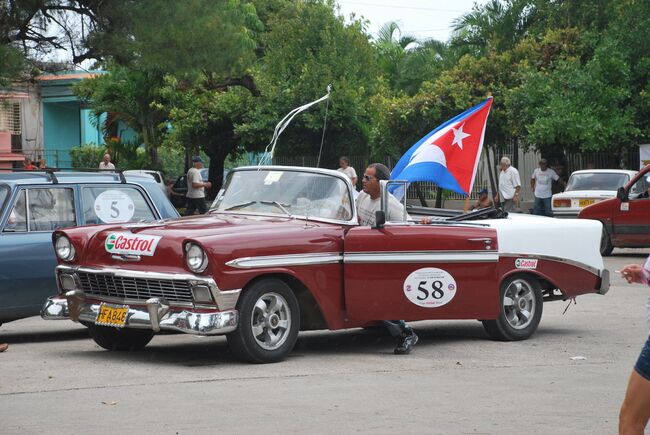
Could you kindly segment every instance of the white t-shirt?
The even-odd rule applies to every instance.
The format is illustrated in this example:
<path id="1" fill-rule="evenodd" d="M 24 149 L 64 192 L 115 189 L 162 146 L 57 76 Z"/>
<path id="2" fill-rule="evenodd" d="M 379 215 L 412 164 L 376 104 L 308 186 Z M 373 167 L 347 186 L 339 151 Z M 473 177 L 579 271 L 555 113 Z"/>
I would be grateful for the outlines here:
<path id="1" fill-rule="evenodd" d="M 500 199 L 503 200 L 513 199 L 515 192 L 515 188 L 521 186 L 521 183 L 519 173 L 517 169 L 511 166 L 510 166 L 504 171 L 500 171 L 499 178 L 499 187 Z"/>
<path id="2" fill-rule="evenodd" d="M 552 195 L 552 181 L 560 179 L 556 172 L 552 168 L 547 168 L 544 172 L 540 168 L 536 168 L 533 173 L 531 179 L 535 179 L 535 185 L 534 196 L 538 198 L 550 198 Z"/>
<path id="3" fill-rule="evenodd" d="M 105 169 L 103 170 L 111 169 L 115 169 L 115 167 L 113 163 L 109 162 L 110 163 L 104 163 L 103 161 L 99 163 L 99 169 Z"/>
<path id="4" fill-rule="evenodd" d="M 374 226 L 376 222 L 375 216 L 375 212 L 381 208 L 381 200 L 379 197 L 373 200 L 367 192 L 361 191 L 357 197 L 356 202 L 357 211 L 360 225 Z M 387 221 L 402 221 L 404 209 L 401 203 L 392 195 L 388 195 L 389 200 L 388 211 L 386 218 Z M 407 214 L 407 219 L 411 218 Z"/>
<path id="5" fill-rule="evenodd" d="M 186 196 L 189 198 L 205 198 L 204 187 L 194 188 L 193 185 L 194 182 L 201 183 L 203 182 L 200 172 L 197 168 L 192 167 L 188 170 L 187 177 L 187 192 Z"/>
<path id="6" fill-rule="evenodd" d="M 348 168 L 339 168 L 338 171 L 343 173 L 345 174 L 352 180 L 355 178 L 357 178 L 357 176 L 356 172 L 354 168 L 350 166 L 346 167 Z"/>

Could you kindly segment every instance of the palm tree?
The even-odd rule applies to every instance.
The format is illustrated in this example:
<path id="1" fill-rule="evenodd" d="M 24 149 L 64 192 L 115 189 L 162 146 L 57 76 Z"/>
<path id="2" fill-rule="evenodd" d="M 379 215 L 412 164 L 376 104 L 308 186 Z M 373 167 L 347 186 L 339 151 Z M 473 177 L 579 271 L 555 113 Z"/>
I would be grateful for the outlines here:
<path id="1" fill-rule="evenodd" d="M 492 0 L 482 6 L 474 6 L 473 10 L 454 21 L 453 27 L 452 46 L 462 46 L 471 53 L 478 55 L 482 55 L 490 51 L 502 51 L 513 47 L 526 33 L 532 22 L 534 8 L 530 1 L 524 0 Z"/>
<path id="2" fill-rule="evenodd" d="M 395 89 L 396 85 L 400 78 L 400 74 L 402 69 L 402 64 L 410 51 L 417 47 L 419 43 L 415 37 L 403 35 L 399 26 L 395 21 L 390 21 L 381 26 L 374 44 L 377 49 L 380 67 L 392 88 Z"/>

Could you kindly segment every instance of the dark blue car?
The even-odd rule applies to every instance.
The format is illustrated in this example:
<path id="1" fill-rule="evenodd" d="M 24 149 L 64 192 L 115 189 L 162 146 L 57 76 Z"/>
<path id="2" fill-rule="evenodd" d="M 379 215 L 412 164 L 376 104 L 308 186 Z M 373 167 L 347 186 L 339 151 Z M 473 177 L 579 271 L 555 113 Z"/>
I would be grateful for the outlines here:
<path id="1" fill-rule="evenodd" d="M 52 243 L 52 231 L 58 228 L 82 225 L 154 220 L 178 217 L 178 213 L 153 178 L 144 176 L 124 176 L 119 173 L 50 172 L 30 172 L 0 173 L 0 324 L 6 322 L 39 314 L 46 298 L 57 293 L 54 271 L 57 262 Z"/>

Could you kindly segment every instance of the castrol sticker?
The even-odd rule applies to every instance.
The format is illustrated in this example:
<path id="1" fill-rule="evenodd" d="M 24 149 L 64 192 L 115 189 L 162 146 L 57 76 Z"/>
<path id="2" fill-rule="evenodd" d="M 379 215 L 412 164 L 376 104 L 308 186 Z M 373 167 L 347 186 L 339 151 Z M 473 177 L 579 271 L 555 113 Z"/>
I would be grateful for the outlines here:
<path id="1" fill-rule="evenodd" d="M 445 305 L 453 299 L 457 290 L 456 280 L 446 271 L 438 268 L 422 268 L 413 272 L 405 279 L 403 290 L 405 295 L 410 302 L 421 307 L 430 308 L 437 308 Z"/>
<path id="2" fill-rule="evenodd" d="M 127 222 L 133 217 L 135 210 L 133 201 L 127 193 L 117 190 L 111 189 L 113 190 L 107 190 L 98 195 L 94 202 L 94 212 L 101 221 L 105 223 L 110 223 Z"/>
<path id="3" fill-rule="evenodd" d="M 105 241 L 105 248 L 108 253 L 115 254 L 120 254 L 152 256 L 154 255 L 156 247 L 161 237 L 159 236 L 143 235 L 139 235 L 131 233 L 110 233 Z"/>
<path id="4" fill-rule="evenodd" d="M 538 259 L 529 259 L 519 258 L 515 260 L 515 267 L 518 269 L 537 269 Z"/>

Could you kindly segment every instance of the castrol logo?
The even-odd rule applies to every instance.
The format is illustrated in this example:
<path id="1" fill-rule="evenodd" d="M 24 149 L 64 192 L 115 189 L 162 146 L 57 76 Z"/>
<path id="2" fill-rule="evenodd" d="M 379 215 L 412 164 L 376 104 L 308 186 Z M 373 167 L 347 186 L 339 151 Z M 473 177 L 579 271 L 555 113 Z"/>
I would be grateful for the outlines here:
<path id="1" fill-rule="evenodd" d="M 515 260 L 515 267 L 518 269 L 537 269 L 538 259 L 532 259 L 520 258 Z"/>
<path id="2" fill-rule="evenodd" d="M 105 240 L 105 249 L 108 253 L 115 254 L 123 254 L 136 255 L 153 256 L 158 243 L 161 237 L 160 236 L 142 235 L 138 235 L 130 233 L 110 233 Z"/>

